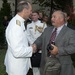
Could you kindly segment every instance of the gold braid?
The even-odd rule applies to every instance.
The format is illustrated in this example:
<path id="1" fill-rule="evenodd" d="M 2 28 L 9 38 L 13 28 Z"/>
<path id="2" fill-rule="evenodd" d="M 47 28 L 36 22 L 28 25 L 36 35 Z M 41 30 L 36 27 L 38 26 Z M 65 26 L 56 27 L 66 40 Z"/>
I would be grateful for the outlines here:
<path id="1" fill-rule="evenodd" d="M 44 22 L 43 27 L 35 25 L 35 33 L 36 31 L 36 30 L 40 32 L 41 34 L 44 28 L 45 24 Z"/>

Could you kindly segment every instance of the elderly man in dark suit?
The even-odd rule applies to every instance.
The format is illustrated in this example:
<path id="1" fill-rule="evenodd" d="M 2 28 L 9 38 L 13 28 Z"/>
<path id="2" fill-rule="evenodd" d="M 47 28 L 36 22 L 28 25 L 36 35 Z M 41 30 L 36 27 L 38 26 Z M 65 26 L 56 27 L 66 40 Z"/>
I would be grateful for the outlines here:
<path id="1" fill-rule="evenodd" d="M 65 16 L 63 12 L 59 10 L 56 11 L 54 11 L 52 15 L 51 22 L 52 20 L 52 25 L 54 26 L 46 28 L 43 33 L 34 43 L 35 44 L 37 48 L 42 47 L 42 55 L 41 66 L 41 70 L 40 68 L 41 72 L 41 75 L 45 75 L 43 73 L 46 62 L 47 52 L 47 46 L 50 40 L 51 35 L 54 29 L 57 28 L 57 32 L 55 40 L 54 39 L 55 45 L 51 44 L 53 46 L 53 50 L 50 50 L 50 53 L 57 56 L 55 57 L 58 58 L 60 62 L 61 66 L 61 70 L 60 75 L 74 75 L 72 61 L 70 55 L 71 54 L 75 53 L 75 31 L 71 29 L 66 26 L 65 25 Z"/>

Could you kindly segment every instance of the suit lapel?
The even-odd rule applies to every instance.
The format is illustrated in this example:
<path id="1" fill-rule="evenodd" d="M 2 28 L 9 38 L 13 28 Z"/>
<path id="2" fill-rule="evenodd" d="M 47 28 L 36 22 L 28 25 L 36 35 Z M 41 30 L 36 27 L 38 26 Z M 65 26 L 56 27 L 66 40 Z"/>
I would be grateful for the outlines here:
<path id="1" fill-rule="evenodd" d="M 65 25 L 61 30 L 57 37 L 56 38 L 55 43 L 57 40 L 58 42 L 60 38 L 61 39 L 64 35 L 67 29 L 67 27 Z"/>
<path id="2" fill-rule="evenodd" d="M 58 42 L 60 38 L 61 41 L 61 39 L 64 35 L 67 29 L 67 28 L 68 27 L 64 26 L 56 38 L 55 43 L 57 40 Z M 51 35 L 52 32 L 54 27 L 53 27 L 51 29 L 50 27 L 47 31 L 46 38 L 47 45 L 49 43 Z"/>
<path id="3" fill-rule="evenodd" d="M 54 27 L 50 28 L 49 28 L 46 36 L 46 40 L 47 44 L 49 43 L 52 31 Z"/>

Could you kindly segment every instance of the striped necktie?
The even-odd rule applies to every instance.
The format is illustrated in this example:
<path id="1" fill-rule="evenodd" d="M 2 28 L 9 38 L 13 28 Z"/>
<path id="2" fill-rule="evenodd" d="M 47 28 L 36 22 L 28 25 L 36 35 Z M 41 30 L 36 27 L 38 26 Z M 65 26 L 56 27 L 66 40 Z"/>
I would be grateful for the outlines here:
<path id="1" fill-rule="evenodd" d="M 56 32 L 57 32 L 57 28 L 55 28 L 55 29 L 52 33 L 50 39 L 50 43 L 51 45 L 54 41 L 55 43 Z"/>

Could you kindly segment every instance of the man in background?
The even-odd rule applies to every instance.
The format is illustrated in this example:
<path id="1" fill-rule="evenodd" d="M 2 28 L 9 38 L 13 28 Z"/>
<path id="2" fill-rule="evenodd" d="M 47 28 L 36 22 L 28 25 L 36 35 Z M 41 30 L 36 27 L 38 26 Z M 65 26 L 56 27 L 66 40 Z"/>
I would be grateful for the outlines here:
<path id="1" fill-rule="evenodd" d="M 42 19 L 43 23 L 44 23 L 48 24 L 46 25 L 49 26 L 48 22 L 48 18 L 49 19 L 47 15 L 44 15 L 43 17 L 43 21 Z"/>
<path id="2" fill-rule="evenodd" d="M 29 44 L 32 45 L 36 39 L 40 36 L 46 27 L 47 27 L 45 23 L 42 23 L 39 19 L 38 21 L 39 15 L 38 11 L 33 11 L 32 14 L 32 22 L 31 23 L 27 25 L 27 33 L 28 37 L 27 35 L 29 42 Z M 32 56 L 32 65 L 33 75 L 40 75 L 40 67 L 41 53 L 41 47 L 37 50 L 40 50 Z M 36 55 L 36 59 L 34 61 L 34 59 Z M 37 55 L 38 55 L 38 56 L 37 57 Z"/>
<path id="3" fill-rule="evenodd" d="M 70 28 L 74 30 L 75 30 L 75 26 L 69 23 L 70 19 L 70 14 L 71 16 L 70 10 L 66 8 L 66 9 L 63 10 L 65 17 L 65 25 Z"/>

